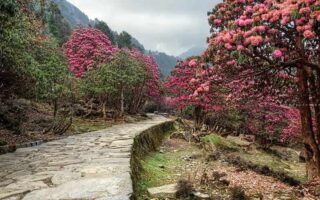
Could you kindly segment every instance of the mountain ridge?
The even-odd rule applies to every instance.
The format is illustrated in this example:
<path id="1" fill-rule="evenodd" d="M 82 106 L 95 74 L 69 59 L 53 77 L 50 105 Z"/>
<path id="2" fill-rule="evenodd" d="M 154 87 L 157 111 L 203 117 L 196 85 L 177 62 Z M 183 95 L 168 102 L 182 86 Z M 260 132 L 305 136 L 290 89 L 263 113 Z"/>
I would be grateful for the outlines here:
<path id="1" fill-rule="evenodd" d="M 72 29 L 80 25 L 85 27 L 90 26 L 94 26 L 96 19 L 95 20 L 91 20 L 86 14 L 74 5 L 68 1 L 66 0 L 52 0 L 53 2 L 57 4 L 63 16 L 69 23 Z M 159 52 L 151 50 L 146 50 L 144 46 L 136 38 L 132 37 L 131 40 L 132 45 L 150 55 L 152 55 L 155 57 L 156 61 L 159 66 L 162 76 L 167 77 L 176 64 L 178 60 L 178 58 L 174 56 L 168 55 L 167 54 L 163 52 Z M 112 30 L 112 27 L 111 29 L 112 31 L 115 36 L 119 35 L 117 32 Z"/>

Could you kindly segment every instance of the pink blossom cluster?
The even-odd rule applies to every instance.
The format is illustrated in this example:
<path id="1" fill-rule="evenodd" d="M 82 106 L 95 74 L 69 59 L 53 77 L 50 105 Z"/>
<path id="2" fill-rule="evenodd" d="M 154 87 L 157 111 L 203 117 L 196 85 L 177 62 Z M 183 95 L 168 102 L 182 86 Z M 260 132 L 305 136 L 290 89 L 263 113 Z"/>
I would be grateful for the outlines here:
<path id="1" fill-rule="evenodd" d="M 131 49 L 133 50 L 127 50 L 132 57 L 136 59 L 140 60 L 145 64 L 145 68 L 147 73 L 147 78 L 146 83 L 148 96 L 152 98 L 158 99 L 161 95 L 160 88 L 161 83 L 160 82 L 160 73 L 158 65 L 154 57 L 150 55 L 143 54 L 140 50 L 136 49 Z"/>
<path id="2" fill-rule="evenodd" d="M 99 65 L 104 63 L 108 60 L 111 59 L 113 54 L 117 50 L 112 45 L 110 41 L 106 35 L 100 31 L 96 29 L 90 28 L 80 28 L 74 30 L 68 42 L 64 44 L 64 52 L 68 60 L 70 70 L 73 72 L 76 77 L 82 77 L 86 71 L 99 67 Z"/>
<path id="3" fill-rule="evenodd" d="M 170 95 L 172 99 L 175 103 L 177 109 L 182 109 L 190 105 L 199 106 L 203 108 L 205 112 L 209 112 L 221 110 L 221 107 L 218 100 L 219 98 L 217 94 L 213 89 L 215 83 L 221 81 L 221 78 L 213 74 L 213 68 L 202 62 L 196 58 L 188 59 L 184 61 L 179 62 L 174 69 L 171 74 L 167 79 L 164 85 L 166 92 Z"/>

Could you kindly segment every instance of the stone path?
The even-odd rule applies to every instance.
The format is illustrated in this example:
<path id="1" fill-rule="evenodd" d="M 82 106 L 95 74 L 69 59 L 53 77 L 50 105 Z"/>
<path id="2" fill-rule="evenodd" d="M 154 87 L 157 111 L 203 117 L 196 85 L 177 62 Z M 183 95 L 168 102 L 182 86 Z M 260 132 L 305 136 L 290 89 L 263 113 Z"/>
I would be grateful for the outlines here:
<path id="1" fill-rule="evenodd" d="M 110 128 L 103 130 L 79 135 L 71 136 L 67 138 L 47 143 L 40 146 L 21 149 L 18 149 L 15 153 L 0 155 L 0 199 L 15 200 L 83 200 L 87 199 L 106 200 L 128 200 L 132 191 L 132 185 L 130 175 L 130 152 L 134 136 L 146 129 L 163 122 L 168 119 L 160 116 L 152 116 L 152 119 L 132 124 L 116 125 Z"/>

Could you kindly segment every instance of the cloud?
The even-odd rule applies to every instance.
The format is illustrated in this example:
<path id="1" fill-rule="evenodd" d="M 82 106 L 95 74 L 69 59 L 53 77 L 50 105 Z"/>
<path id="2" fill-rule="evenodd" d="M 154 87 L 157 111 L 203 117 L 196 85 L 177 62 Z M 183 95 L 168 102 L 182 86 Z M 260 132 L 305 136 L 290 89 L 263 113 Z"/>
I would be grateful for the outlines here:
<path id="1" fill-rule="evenodd" d="M 97 18 L 105 21 L 114 30 L 120 32 L 124 30 L 128 32 L 136 38 L 148 49 L 162 51 L 174 55 L 178 55 L 192 47 L 197 46 L 204 46 L 206 42 L 206 38 L 209 33 L 209 26 L 207 20 L 207 11 L 211 10 L 218 0 L 68 0 L 78 7 L 92 19 Z"/>

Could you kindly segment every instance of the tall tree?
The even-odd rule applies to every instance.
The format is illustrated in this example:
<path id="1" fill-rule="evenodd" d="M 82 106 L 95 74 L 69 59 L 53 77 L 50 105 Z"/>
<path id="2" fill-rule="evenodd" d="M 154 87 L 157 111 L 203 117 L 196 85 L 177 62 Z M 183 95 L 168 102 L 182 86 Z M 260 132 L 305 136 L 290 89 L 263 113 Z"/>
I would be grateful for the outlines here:
<path id="1" fill-rule="evenodd" d="M 115 42 L 114 35 L 112 31 L 107 24 L 103 21 L 101 21 L 97 19 L 96 18 L 94 24 L 94 28 L 95 28 L 103 32 L 109 39 L 114 46 Z"/>
<path id="2" fill-rule="evenodd" d="M 297 100 L 297 107 L 300 112 L 303 139 L 307 154 L 307 170 L 309 179 L 313 179 L 320 176 L 320 161 L 319 136 L 320 126 L 319 111 L 316 107 L 319 103 L 319 72 L 320 68 L 319 61 L 319 30 L 320 14 L 319 10 L 320 2 L 315 0 L 297 1 L 293 0 L 277 1 L 258 1 L 226 0 L 214 8 L 209 19 L 211 26 L 212 35 L 209 40 L 209 45 L 207 53 L 207 57 L 211 59 L 212 63 L 219 65 L 219 69 L 225 73 L 237 78 L 238 79 L 252 77 L 250 83 L 256 89 L 250 91 L 259 91 L 263 95 L 271 95 L 277 98 L 275 102 L 283 102 L 282 96 L 287 94 L 291 90 L 296 95 L 292 98 L 285 101 L 288 102 Z"/>
<path id="3" fill-rule="evenodd" d="M 70 26 L 66 20 L 65 20 L 60 11 L 57 4 L 53 2 L 50 2 L 48 7 L 46 23 L 48 27 L 49 33 L 53 35 L 52 36 L 58 40 L 59 46 L 62 46 L 68 39 L 71 33 L 71 29 Z"/>
<path id="4" fill-rule="evenodd" d="M 103 64 L 112 57 L 112 55 L 116 50 L 112 45 L 108 37 L 104 33 L 99 30 L 92 28 L 81 28 L 74 30 L 69 40 L 64 46 L 64 52 L 68 60 L 70 70 L 74 73 L 76 77 L 80 77 L 84 75 L 87 71 L 98 67 Z"/>
<path id="5" fill-rule="evenodd" d="M 118 35 L 116 39 L 118 47 L 121 48 L 127 48 L 132 49 L 132 36 L 128 33 L 125 31 L 122 32 Z"/>

